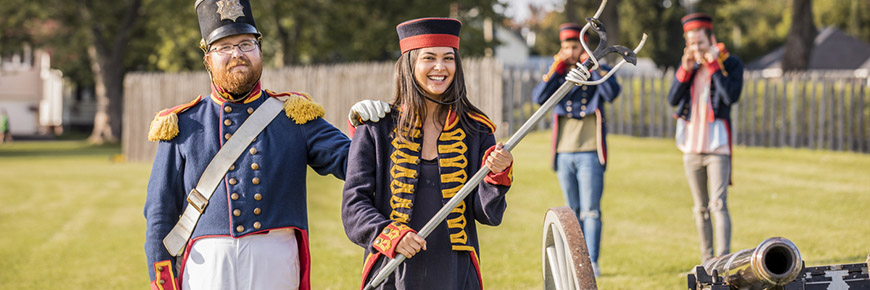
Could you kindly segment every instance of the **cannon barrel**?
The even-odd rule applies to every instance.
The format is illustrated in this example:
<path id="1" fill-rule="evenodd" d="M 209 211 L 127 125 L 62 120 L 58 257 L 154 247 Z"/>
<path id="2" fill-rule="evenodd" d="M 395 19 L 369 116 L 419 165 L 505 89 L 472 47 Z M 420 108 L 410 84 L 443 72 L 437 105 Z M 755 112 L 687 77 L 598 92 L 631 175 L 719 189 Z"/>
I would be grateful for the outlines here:
<path id="1" fill-rule="evenodd" d="M 761 290 L 776 286 L 784 285 L 795 279 L 800 273 L 802 266 L 802 260 L 798 249 L 790 240 L 779 237 L 763 240 L 756 248 L 746 249 L 733 253 L 709 259 L 702 264 L 707 274 L 713 276 L 715 272 L 723 277 L 723 281 L 733 289 L 750 290 Z"/>

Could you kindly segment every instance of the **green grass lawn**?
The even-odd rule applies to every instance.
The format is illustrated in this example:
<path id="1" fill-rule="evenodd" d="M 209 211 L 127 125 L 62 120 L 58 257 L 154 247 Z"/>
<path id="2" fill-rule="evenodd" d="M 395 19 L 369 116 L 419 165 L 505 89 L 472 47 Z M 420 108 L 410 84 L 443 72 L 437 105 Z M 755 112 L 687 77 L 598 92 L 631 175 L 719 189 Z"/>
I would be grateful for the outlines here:
<path id="1" fill-rule="evenodd" d="M 91 147 L 77 141 L 21 142 L 0 145 L 0 234 L 0 289 L 147 289 L 148 280 L 143 248 L 145 221 L 141 213 L 151 164 L 112 162 L 112 155 L 120 153 L 119 146 Z M 800 150 L 735 147 L 734 186 L 730 188 L 728 201 L 732 216 L 732 251 L 753 247 L 766 238 L 776 236 L 788 237 L 798 246 L 807 265 L 863 262 L 870 251 L 870 222 L 866 209 L 870 202 L 870 155 Z M 683 173 L 681 154 L 669 140 L 611 136 L 603 206 L 604 229 L 600 262 L 603 274 L 598 281 L 600 289 L 683 289 L 686 277 L 681 276 L 699 261 L 698 241 L 691 212 L 692 202 Z M 481 262 L 486 289 L 541 289 L 541 239 L 544 214 L 548 208 L 565 205 L 554 173 L 549 170 L 549 132 L 532 133 L 515 150 L 515 181 L 508 195 L 508 209 L 501 227 L 481 227 Z M 309 199 L 313 289 L 357 289 L 361 273 L 362 249 L 347 241 L 340 220 L 341 180 L 309 173 Z"/>

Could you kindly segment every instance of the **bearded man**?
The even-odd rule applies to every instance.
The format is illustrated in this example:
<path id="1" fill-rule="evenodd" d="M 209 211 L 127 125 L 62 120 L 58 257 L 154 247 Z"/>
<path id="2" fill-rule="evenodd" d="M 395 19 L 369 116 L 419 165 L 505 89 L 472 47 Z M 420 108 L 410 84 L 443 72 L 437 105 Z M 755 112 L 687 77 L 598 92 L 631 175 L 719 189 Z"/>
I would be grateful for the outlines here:
<path id="1" fill-rule="evenodd" d="M 262 68 L 261 34 L 256 28 L 248 0 L 198 0 L 195 5 L 202 34 L 203 61 L 211 78 L 211 93 L 185 104 L 159 112 L 151 125 L 148 138 L 159 143 L 148 186 L 144 212 L 147 222 L 145 248 L 152 289 L 309 289 L 310 258 L 308 245 L 306 195 L 306 174 L 308 165 L 321 175 L 331 174 L 344 180 L 350 140 L 343 133 L 323 119 L 324 109 L 304 93 L 276 93 L 262 89 L 260 83 Z"/>

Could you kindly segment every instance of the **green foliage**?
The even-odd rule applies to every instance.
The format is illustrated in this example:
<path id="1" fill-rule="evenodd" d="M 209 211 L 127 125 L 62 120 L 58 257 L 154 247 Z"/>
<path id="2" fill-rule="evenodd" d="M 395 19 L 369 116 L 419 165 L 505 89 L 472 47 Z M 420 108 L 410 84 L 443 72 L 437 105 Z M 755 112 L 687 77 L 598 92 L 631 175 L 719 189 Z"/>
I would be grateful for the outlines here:
<path id="1" fill-rule="evenodd" d="M 704 0 L 694 5 L 693 11 L 708 13 L 714 17 L 714 32 L 719 42 L 724 42 L 731 52 L 747 62 L 757 59 L 784 44 L 791 22 L 791 1 L 771 0 Z M 684 1 L 677 0 L 647 1 L 643 0 L 620 0 L 619 4 L 620 42 L 629 46 L 645 31 L 650 37 L 640 56 L 652 58 L 660 67 L 672 67 L 678 65 L 684 44 L 680 19 L 690 11 L 679 4 Z M 870 2 L 861 0 L 843 0 L 823 1 L 815 0 L 813 4 L 814 21 L 818 29 L 831 26 L 841 29 L 851 36 L 870 42 L 870 14 L 860 12 L 870 10 Z M 558 51 L 558 25 L 566 21 L 565 11 L 545 13 L 532 29 L 537 33 L 538 37 L 533 50 L 542 55 L 551 55 Z M 578 18 L 591 16 L 598 5 L 599 1 L 581 0 L 572 0 Z"/>
<path id="2" fill-rule="evenodd" d="M 635 41 L 645 32 L 650 36 L 638 57 L 651 57 L 659 67 L 678 66 L 683 51 L 684 43 L 680 20 L 687 12 L 677 5 L 665 7 L 658 1 L 632 0 L 622 0 L 623 5 L 619 8 L 620 19 L 621 39 Z M 634 43 L 627 46 L 633 47 Z"/>
<path id="3" fill-rule="evenodd" d="M 145 223 L 142 213 L 150 163 L 111 163 L 110 156 L 121 152 L 118 146 L 91 147 L 81 142 L 16 142 L 0 145 L 4 183 L 0 190 L 0 230 L 9 238 L 0 240 L 0 267 L 7 270 L 0 272 L 0 289 L 147 289 L 147 267 L 143 250 Z M 732 216 L 732 251 L 754 247 L 767 237 L 780 236 L 791 239 L 799 248 L 807 266 L 864 262 L 870 246 L 870 224 L 865 208 L 870 201 L 870 180 L 866 179 L 870 156 L 862 154 L 788 149 L 738 147 L 734 148 L 734 186 L 729 187 L 728 205 Z M 604 225 L 600 263 L 604 274 L 598 280 L 599 289 L 679 289 L 685 286 L 685 273 L 699 262 L 698 240 L 691 211 L 692 202 L 683 172 L 681 153 L 673 147 L 673 140 L 609 136 L 609 156 L 602 207 Z M 497 227 L 480 226 L 482 276 L 488 289 L 541 289 L 541 239 L 544 214 L 548 208 L 565 205 L 554 171 L 549 170 L 550 132 L 534 132 L 514 149 L 514 184 L 508 195 L 508 207 L 503 223 Z M 363 260 L 361 248 L 347 241 L 340 219 L 340 201 L 343 181 L 309 172 L 307 181 L 312 264 L 312 289 L 357 289 Z"/>

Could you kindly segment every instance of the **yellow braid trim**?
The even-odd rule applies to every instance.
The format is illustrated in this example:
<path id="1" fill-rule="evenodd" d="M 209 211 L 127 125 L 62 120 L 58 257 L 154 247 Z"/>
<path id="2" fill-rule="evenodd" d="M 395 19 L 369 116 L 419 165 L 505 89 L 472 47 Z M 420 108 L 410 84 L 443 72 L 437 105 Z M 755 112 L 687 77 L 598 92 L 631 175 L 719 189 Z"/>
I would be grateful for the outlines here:
<path id="1" fill-rule="evenodd" d="M 148 137 L 148 141 L 167 141 L 172 139 L 178 135 L 179 131 L 177 114 L 173 112 L 162 116 L 158 113 L 152 121 L 149 128 Z"/>
<path id="2" fill-rule="evenodd" d="M 293 119 L 298 124 L 304 124 L 310 121 L 325 115 L 325 109 L 320 105 L 310 100 L 310 97 L 306 94 L 296 93 L 292 93 L 284 99 L 284 109 L 286 116 Z"/>

